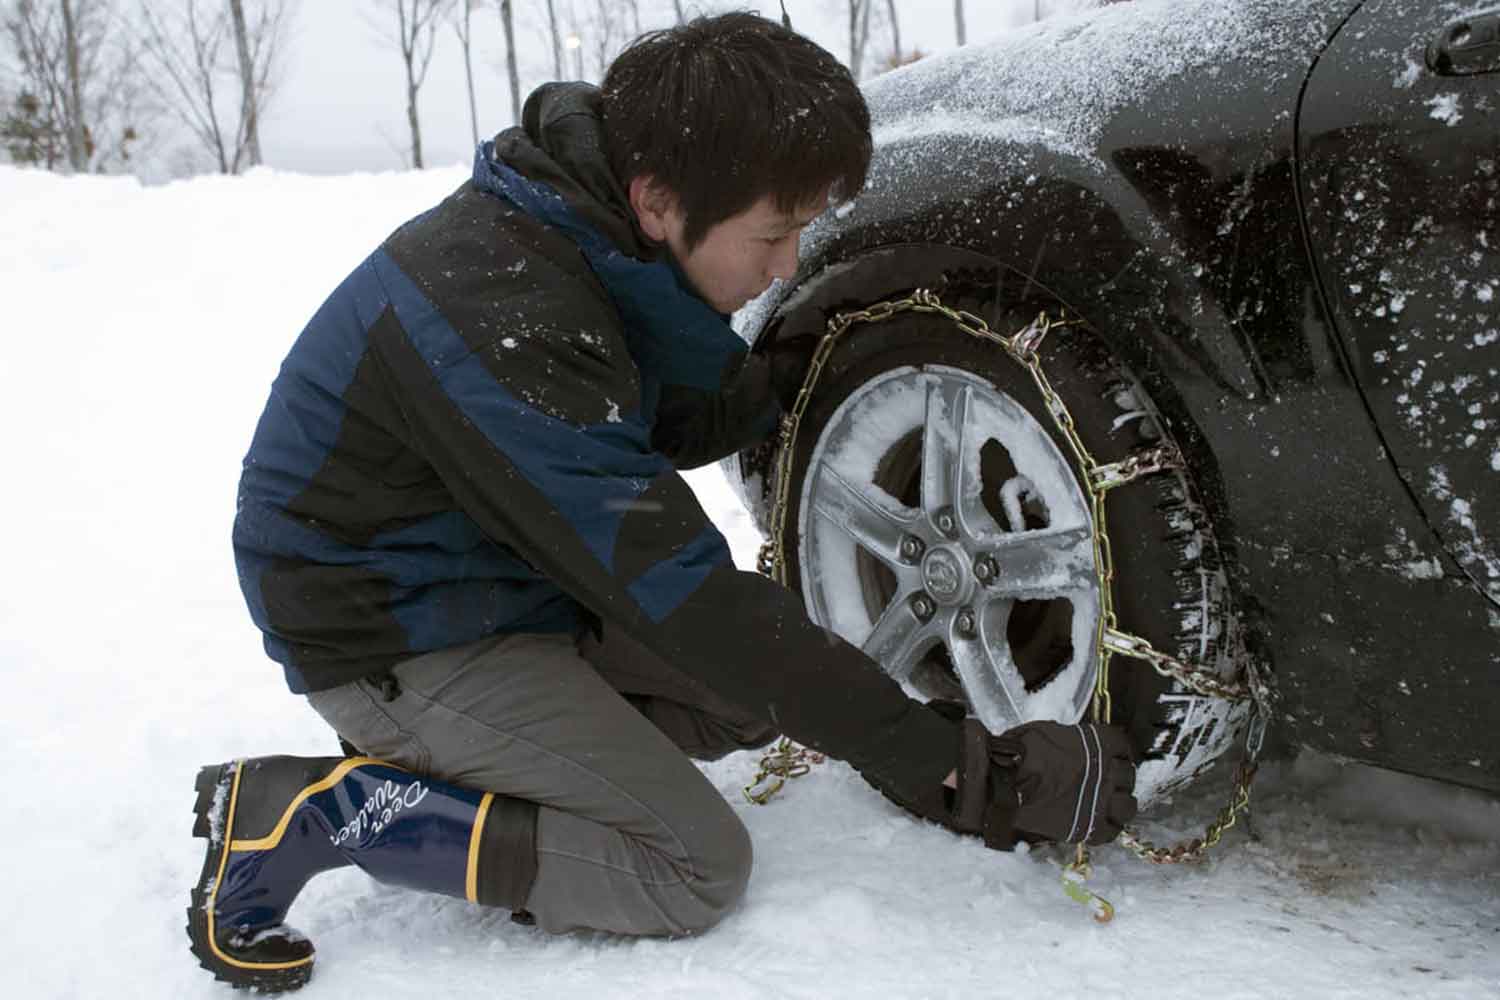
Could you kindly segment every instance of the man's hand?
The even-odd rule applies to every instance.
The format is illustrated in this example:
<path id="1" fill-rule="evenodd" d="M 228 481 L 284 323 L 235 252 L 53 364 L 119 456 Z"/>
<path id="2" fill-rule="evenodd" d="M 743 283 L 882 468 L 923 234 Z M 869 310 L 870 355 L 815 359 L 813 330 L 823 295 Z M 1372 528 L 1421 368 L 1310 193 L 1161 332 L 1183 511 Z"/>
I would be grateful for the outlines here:
<path id="1" fill-rule="evenodd" d="M 1110 843 L 1136 814 L 1137 804 L 1133 794 L 1135 770 L 1130 742 L 1121 728 L 1088 722 L 1067 726 L 1052 722 L 1036 722 L 1023 725 L 999 737 L 996 742 L 1018 741 L 1023 749 L 1015 770 L 1015 786 L 1018 797 L 1014 826 L 1018 832 L 1060 842 L 1098 844 Z"/>
<path id="2" fill-rule="evenodd" d="M 988 846 L 1008 850 L 1020 839 L 1096 844 L 1110 843 L 1138 811 L 1133 792 L 1135 773 L 1130 742 L 1121 728 L 1090 723 L 1067 725 L 1047 721 L 1027 723 L 995 737 L 976 720 L 967 718 L 963 723 L 954 817 L 957 829 L 982 834 Z"/>

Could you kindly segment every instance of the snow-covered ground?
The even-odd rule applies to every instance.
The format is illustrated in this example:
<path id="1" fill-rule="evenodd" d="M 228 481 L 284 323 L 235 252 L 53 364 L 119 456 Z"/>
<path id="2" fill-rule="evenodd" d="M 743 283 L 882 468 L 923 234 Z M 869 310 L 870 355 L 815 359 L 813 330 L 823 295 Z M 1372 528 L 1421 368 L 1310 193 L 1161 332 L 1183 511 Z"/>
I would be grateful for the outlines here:
<path id="1" fill-rule="evenodd" d="M 0 734 L 0 878 L 11 914 L 0 947 L 7 997 L 228 997 L 187 953 L 183 911 L 203 855 L 189 833 L 196 766 L 240 755 L 334 752 L 333 737 L 265 660 L 236 586 L 228 538 L 240 461 L 284 350 L 326 293 L 395 225 L 459 183 L 463 172 L 311 178 L 265 172 L 144 189 L 127 180 L 61 178 L 0 168 L 0 296 L 6 323 L 0 382 L 0 458 L 5 470 L 0 536 Z M 742 754 L 707 769 L 753 831 L 758 865 L 745 903 L 713 933 L 682 942 L 545 936 L 463 902 L 386 888 L 349 869 L 316 879 L 291 914 L 321 952 L 309 998 L 493 995 L 509 997 L 1308 997 L 1491 997 L 1500 995 L 1500 802 L 1464 791 L 1318 759 L 1270 768 L 1256 788 L 1255 842 L 1237 828 L 1208 865 L 1156 870 L 1113 848 L 1097 851 L 1094 886 L 1119 907 L 1114 923 L 1101 927 L 1061 892 L 1054 854 L 1001 855 L 900 814 L 839 763 L 818 768 L 762 809 L 739 798 L 754 758 Z M 715 469 L 691 479 L 747 567 L 759 540 Z M 1220 804 L 1223 782 L 1184 795 L 1143 832 L 1161 838 L 1196 830 Z"/>

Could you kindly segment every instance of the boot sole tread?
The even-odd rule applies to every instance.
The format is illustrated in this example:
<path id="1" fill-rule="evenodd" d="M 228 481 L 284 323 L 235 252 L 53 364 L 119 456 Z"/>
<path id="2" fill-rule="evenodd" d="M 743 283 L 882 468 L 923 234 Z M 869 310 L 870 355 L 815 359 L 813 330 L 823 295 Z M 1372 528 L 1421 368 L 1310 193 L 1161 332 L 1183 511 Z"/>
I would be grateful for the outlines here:
<path id="1" fill-rule="evenodd" d="M 236 762 L 205 766 L 199 770 L 195 783 L 195 818 L 192 830 L 193 837 L 207 840 L 204 863 L 199 879 L 192 889 L 186 927 L 191 951 L 201 967 L 213 974 L 216 980 L 227 983 L 237 990 L 250 989 L 272 994 L 293 991 L 306 984 L 312 976 L 312 961 L 285 968 L 245 968 L 225 962 L 210 939 L 207 910 L 223 851 L 227 850 L 227 845 L 215 841 L 212 834 L 216 824 L 222 835 L 226 832 L 223 815 L 214 816 L 216 802 L 227 809 L 227 802 L 218 792 L 232 780 Z"/>

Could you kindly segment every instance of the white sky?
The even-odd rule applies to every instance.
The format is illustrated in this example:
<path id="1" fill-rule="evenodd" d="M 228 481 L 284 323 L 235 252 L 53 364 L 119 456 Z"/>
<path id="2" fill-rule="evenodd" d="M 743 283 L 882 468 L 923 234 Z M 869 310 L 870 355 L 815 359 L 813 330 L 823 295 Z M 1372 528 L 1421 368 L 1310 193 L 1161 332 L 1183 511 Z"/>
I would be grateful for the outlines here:
<path id="1" fill-rule="evenodd" d="M 294 0 L 281 86 L 262 128 L 264 158 L 273 167 L 317 173 L 397 169 L 404 166 L 409 144 L 405 118 L 404 75 L 398 50 L 380 39 L 376 25 L 393 18 L 383 0 Z M 460 46 L 450 27 L 443 29 L 419 103 L 427 166 L 468 163 L 472 149 Z M 492 0 L 474 11 L 476 50 L 473 59 L 481 137 L 511 124 L 498 5 Z M 917 47 L 928 53 L 954 47 L 953 0 L 896 0 L 904 48 Z M 545 0 L 516 0 L 516 29 L 521 56 L 523 96 L 552 75 L 550 47 L 545 38 Z M 845 0 L 786 0 L 795 27 L 841 56 L 847 48 Z M 1032 21 L 1037 0 L 964 0 L 969 42 L 983 41 L 1013 25 Z M 641 0 L 642 30 L 669 24 L 674 16 L 669 0 Z M 685 8 L 733 9 L 743 6 L 779 15 L 776 0 L 748 0 L 744 4 L 686 2 Z M 883 25 L 886 0 L 877 0 L 876 12 L 883 24 L 871 27 L 871 53 L 890 51 L 890 33 Z M 1043 11 L 1081 6 L 1080 0 L 1039 0 Z M 560 11 L 592 8 L 594 0 L 556 0 Z M 585 77 L 598 79 L 594 67 L 586 67 Z"/>

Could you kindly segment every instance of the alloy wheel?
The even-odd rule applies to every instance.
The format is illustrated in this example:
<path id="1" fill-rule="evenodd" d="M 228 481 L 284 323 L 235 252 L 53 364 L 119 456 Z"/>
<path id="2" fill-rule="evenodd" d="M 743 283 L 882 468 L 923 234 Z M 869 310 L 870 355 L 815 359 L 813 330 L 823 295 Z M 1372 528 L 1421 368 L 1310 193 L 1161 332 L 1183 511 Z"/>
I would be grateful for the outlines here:
<path id="1" fill-rule="evenodd" d="M 1089 706 L 1096 668 L 1092 644 L 1100 612 L 1099 583 L 1094 571 L 1094 528 L 1086 495 L 1046 427 L 1012 397 L 963 369 L 932 365 L 892 369 L 860 385 L 834 412 L 815 444 L 802 489 L 799 558 L 802 588 L 812 617 L 862 649 L 915 696 L 961 698 L 988 728 L 997 732 L 1037 718 L 1076 722 Z"/>

